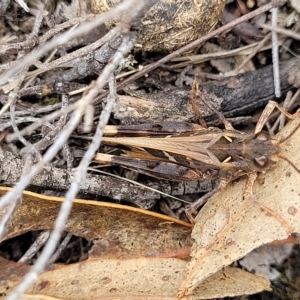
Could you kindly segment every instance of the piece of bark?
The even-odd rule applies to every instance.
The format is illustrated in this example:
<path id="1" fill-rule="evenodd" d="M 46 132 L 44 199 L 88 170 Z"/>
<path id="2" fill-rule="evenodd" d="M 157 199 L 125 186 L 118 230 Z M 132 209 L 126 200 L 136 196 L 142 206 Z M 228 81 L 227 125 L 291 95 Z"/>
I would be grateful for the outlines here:
<path id="1" fill-rule="evenodd" d="M 96 200 L 104 200 L 103 197 L 107 197 L 119 201 L 126 201 L 134 204 L 144 209 L 150 209 L 155 205 L 156 201 L 161 198 L 161 194 L 118 178 L 107 176 L 87 174 L 81 185 L 78 197 Z M 70 173 L 68 170 L 54 167 L 45 167 L 38 175 L 33 178 L 30 187 L 35 190 L 42 190 L 67 191 L 73 180 L 73 173 Z M 152 189 L 156 189 L 166 194 L 175 196 L 187 194 L 208 192 L 214 188 L 215 183 L 210 180 L 203 181 L 181 182 L 171 182 L 159 180 L 143 183 Z M 8 151 L 0 156 L 0 177 L 1 185 L 10 186 L 15 185 L 20 179 L 24 164 L 22 160 Z"/>
<path id="2" fill-rule="evenodd" d="M 209 82 L 202 84 L 201 88 L 207 98 L 211 100 L 219 111 L 227 118 L 249 115 L 253 111 L 266 105 L 268 101 L 275 98 L 273 79 L 273 70 L 271 65 L 254 72 L 249 72 L 217 81 Z M 115 112 L 115 118 L 120 119 L 122 124 L 149 123 L 167 121 L 182 121 L 197 122 L 197 118 L 192 108 L 190 101 L 190 89 L 174 89 L 169 90 L 137 97 L 127 96 L 119 96 L 119 102 Z M 283 94 L 292 87 L 296 87 L 300 79 L 300 75 L 299 71 L 300 65 L 300 59 L 294 58 L 280 64 L 280 71 L 281 89 Z M 216 119 L 215 114 L 211 111 L 198 100 L 196 102 L 203 116 L 209 125 L 213 124 Z"/>

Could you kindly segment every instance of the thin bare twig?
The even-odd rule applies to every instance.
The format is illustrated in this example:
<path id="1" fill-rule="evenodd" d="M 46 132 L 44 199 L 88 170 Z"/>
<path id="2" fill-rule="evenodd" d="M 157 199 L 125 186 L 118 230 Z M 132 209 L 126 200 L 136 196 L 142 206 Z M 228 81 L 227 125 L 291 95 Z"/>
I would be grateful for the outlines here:
<path id="1" fill-rule="evenodd" d="M 276 31 L 272 31 L 272 51 L 273 71 L 274 81 L 275 95 L 278 99 L 281 95 L 280 85 L 279 64 L 278 47 L 279 49 L 278 42 L 278 37 Z M 271 22 L 273 27 L 277 25 L 277 22 L 278 8 L 274 8 L 271 10 L 272 16 L 272 20 Z"/>
<path id="2" fill-rule="evenodd" d="M 31 269 L 22 282 L 8 298 L 7 300 L 18 299 L 22 293 L 24 293 L 28 287 L 37 279 L 38 275 L 42 273 L 50 257 L 55 249 L 65 225 L 69 214 L 72 207 L 72 203 L 79 189 L 82 180 L 85 175 L 88 165 L 94 156 L 97 149 L 99 148 L 104 128 L 108 121 L 115 99 L 115 94 L 108 98 L 108 102 L 100 117 L 100 121 L 98 125 L 96 133 L 92 142 L 89 148 L 86 152 L 75 174 L 74 179 L 62 205 L 55 223 L 54 228 L 46 245 L 43 251 L 33 267 Z"/>
<path id="3" fill-rule="evenodd" d="M 72 233 L 69 232 L 65 237 L 54 254 L 51 257 L 49 261 L 49 264 L 51 264 L 55 262 L 58 258 L 59 256 L 65 248 L 69 242 L 72 237 Z"/>
<path id="4" fill-rule="evenodd" d="M 260 27 L 273 31 L 295 39 L 298 40 L 300 40 L 300 34 L 296 34 L 298 33 L 291 31 L 293 30 L 289 30 L 282 28 L 278 27 L 270 26 L 266 24 L 261 24 Z"/>
<path id="5" fill-rule="evenodd" d="M 34 242 L 26 252 L 19 260 L 18 262 L 21 263 L 28 263 L 28 262 L 39 250 L 47 241 L 50 235 L 51 230 L 46 230 L 41 232 Z"/>
<path id="6" fill-rule="evenodd" d="M 36 280 L 38 275 L 43 271 L 50 257 L 54 251 L 59 240 L 71 209 L 73 200 L 78 192 L 81 183 L 85 175 L 88 166 L 100 144 L 104 128 L 108 120 L 113 107 L 116 94 L 116 89 L 112 75 L 123 58 L 133 47 L 136 39 L 136 35 L 128 34 L 124 39 L 120 47 L 98 78 L 95 84 L 82 99 L 76 103 L 76 109 L 73 116 L 61 134 L 52 146 L 48 149 L 43 158 L 31 171 L 26 178 L 22 177 L 16 186 L 1 199 L 0 206 L 8 206 L 15 196 L 20 196 L 24 188 L 28 185 L 35 174 L 37 174 L 46 163 L 51 161 L 58 151 L 63 145 L 79 122 L 82 116 L 85 112 L 86 107 L 91 104 L 95 96 L 103 87 L 109 78 L 111 78 L 109 85 L 111 94 L 106 105 L 101 114 L 100 120 L 93 140 L 89 148 L 86 152 L 74 176 L 74 179 L 62 205 L 54 226 L 54 229 L 43 251 L 33 267 L 21 283 L 12 293 L 8 298 L 10 300 L 15 299 L 19 299 L 20 295 L 25 292 L 28 287 Z M 137 10 L 132 12 L 131 17 L 132 19 L 141 11 Z M 140 10 L 144 5 L 139 5 Z M 129 0 L 124 3 L 132 3 Z M 4 234 L 3 230 L 0 234 Z"/>
<path id="7" fill-rule="evenodd" d="M 108 21 L 112 18 L 116 18 L 121 15 L 125 11 L 130 11 L 132 7 L 135 7 L 136 11 L 139 11 L 143 8 L 144 2 L 133 0 L 128 0 L 122 2 L 116 6 L 111 10 L 103 14 L 97 18 L 86 23 L 81 25 L 72 32 L 67 32 L 59 36 L 54 38 L 50 41 L 39 48 L 33 51 L 17 64 L 16 64 L 9 69 L 0 76 L 0 85 L 5 84 L 9 78 L 13 77 L 16 73 L 24 67 L 32 64 L 35 60 L 39 58 L 47 52 L 55 48 L 68 42 L 74 38 L 85 34 L 90 31 L 96 26 L 103 24 Z M 156 1 L 152 0 L 148 0 L 153 5 Z"/>
<path id="8" fill-rule="evenodd" d="M 281 6 L 287 1 L 285 0 L 273 0 L 272 2 L 261 7 L 223 26 L 215 30 L 185 46 L 179 49 L 164 57 L 156 62 L 151 64 L 146 67 L 141 71 L 133 75 L 124 81 L 118 86 L 118 90 L 119 90 L 127 86 L 134 81 L 139 78 L 169 61 L 174 58 L 185 52 L 187 52 L 192 49 L 199 46 L 206 41 L 222 33 L 223 33 L 237 25 L 247 21 L 273 8 Z"/>

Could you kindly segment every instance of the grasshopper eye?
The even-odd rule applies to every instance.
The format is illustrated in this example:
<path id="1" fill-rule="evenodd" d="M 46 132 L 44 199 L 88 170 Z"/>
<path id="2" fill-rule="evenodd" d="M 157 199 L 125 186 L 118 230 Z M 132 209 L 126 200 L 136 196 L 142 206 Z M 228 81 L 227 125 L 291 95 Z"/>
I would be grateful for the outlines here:
<path id="1" fill-rule="evenodd" d="M 262 167 L 262 168 L 267 166 L 268 165 L 268 161 L 269 161 L 267 157 L 265 156 L 260 156 L 262 157 L 254 158 L 254 163 L 260 167 Z"/>
<path id="2" fill-rule="evenodd" d="M 256 171 L 260 172 L 264 171 L 268 169 L 272 163 L 272 162 L 268 157 L 264 156 L 259 156 L 261 157 L 256 157 L 249 161 L 249 167 Z"/>

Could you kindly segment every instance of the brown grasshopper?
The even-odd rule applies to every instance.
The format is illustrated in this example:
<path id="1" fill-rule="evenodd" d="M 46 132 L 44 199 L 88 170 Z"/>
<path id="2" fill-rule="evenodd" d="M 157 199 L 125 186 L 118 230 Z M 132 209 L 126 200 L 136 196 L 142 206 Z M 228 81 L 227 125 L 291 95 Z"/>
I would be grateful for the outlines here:
<path id="1" fill-rule="evenodd" d="M 257 172 L 264 172 L 277 162 L 280 155 L 280 144 L 284 141 L 277 141 L 261 130 L 272 111 L 276 107 L 290 119 L 295 119 L 300 113 L 299 109 L 294 115 L 290 114 L 280 107 L 276 102 L 270 101 L 263 112 L 258 122 L 254 133 L 250 134 L 234 130 L 231 125 L 220 113 L 216 112 L 225 125 L 225 130 L 214 128 L 204 128 L 198 125 L 177 123 L 153 124 L 119 127 L 106 127 L 106 134 L 112 134 L 118 132 L 125 134 L 135 134 L 135 137 L 103 137 L 103 144 L 117 145 L 129 148 L 132 151 L 125 151 L 127 156 L 115 156 L 104 154 L 97 154 L 94 160 L 104 163 L 122 166 L 154 177 L 176 181 L 215 179 L 220 181 L 216 187 L 195 202 L 185 211 L 189 220 L 194 223 L 192 214 L 214 194 L 225 187 L 230 181 L 247 174 L 249 178 L 244 193 L 244 197 L 251 197 L 253 184 L 256 178 Z"/>

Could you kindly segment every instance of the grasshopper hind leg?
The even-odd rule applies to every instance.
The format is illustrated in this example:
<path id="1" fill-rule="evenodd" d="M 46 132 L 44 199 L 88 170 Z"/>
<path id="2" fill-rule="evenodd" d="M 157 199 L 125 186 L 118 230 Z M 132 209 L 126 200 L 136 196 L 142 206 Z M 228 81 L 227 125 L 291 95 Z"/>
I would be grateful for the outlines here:
<path id="1" fill-rule="evenodd" d="M 194 225 L 195 223 L 195 221 L 192 215 L 198 208 L 204 204 L 215 194 L 226 187 L 230 181 L 231 180 L 226 179 L 222 178 L 224 179 L 221 179 L 217 186 L 211 191 L 207 193 L 191 205 L 185 210 L 186 215 L 190 222 Z"/>

